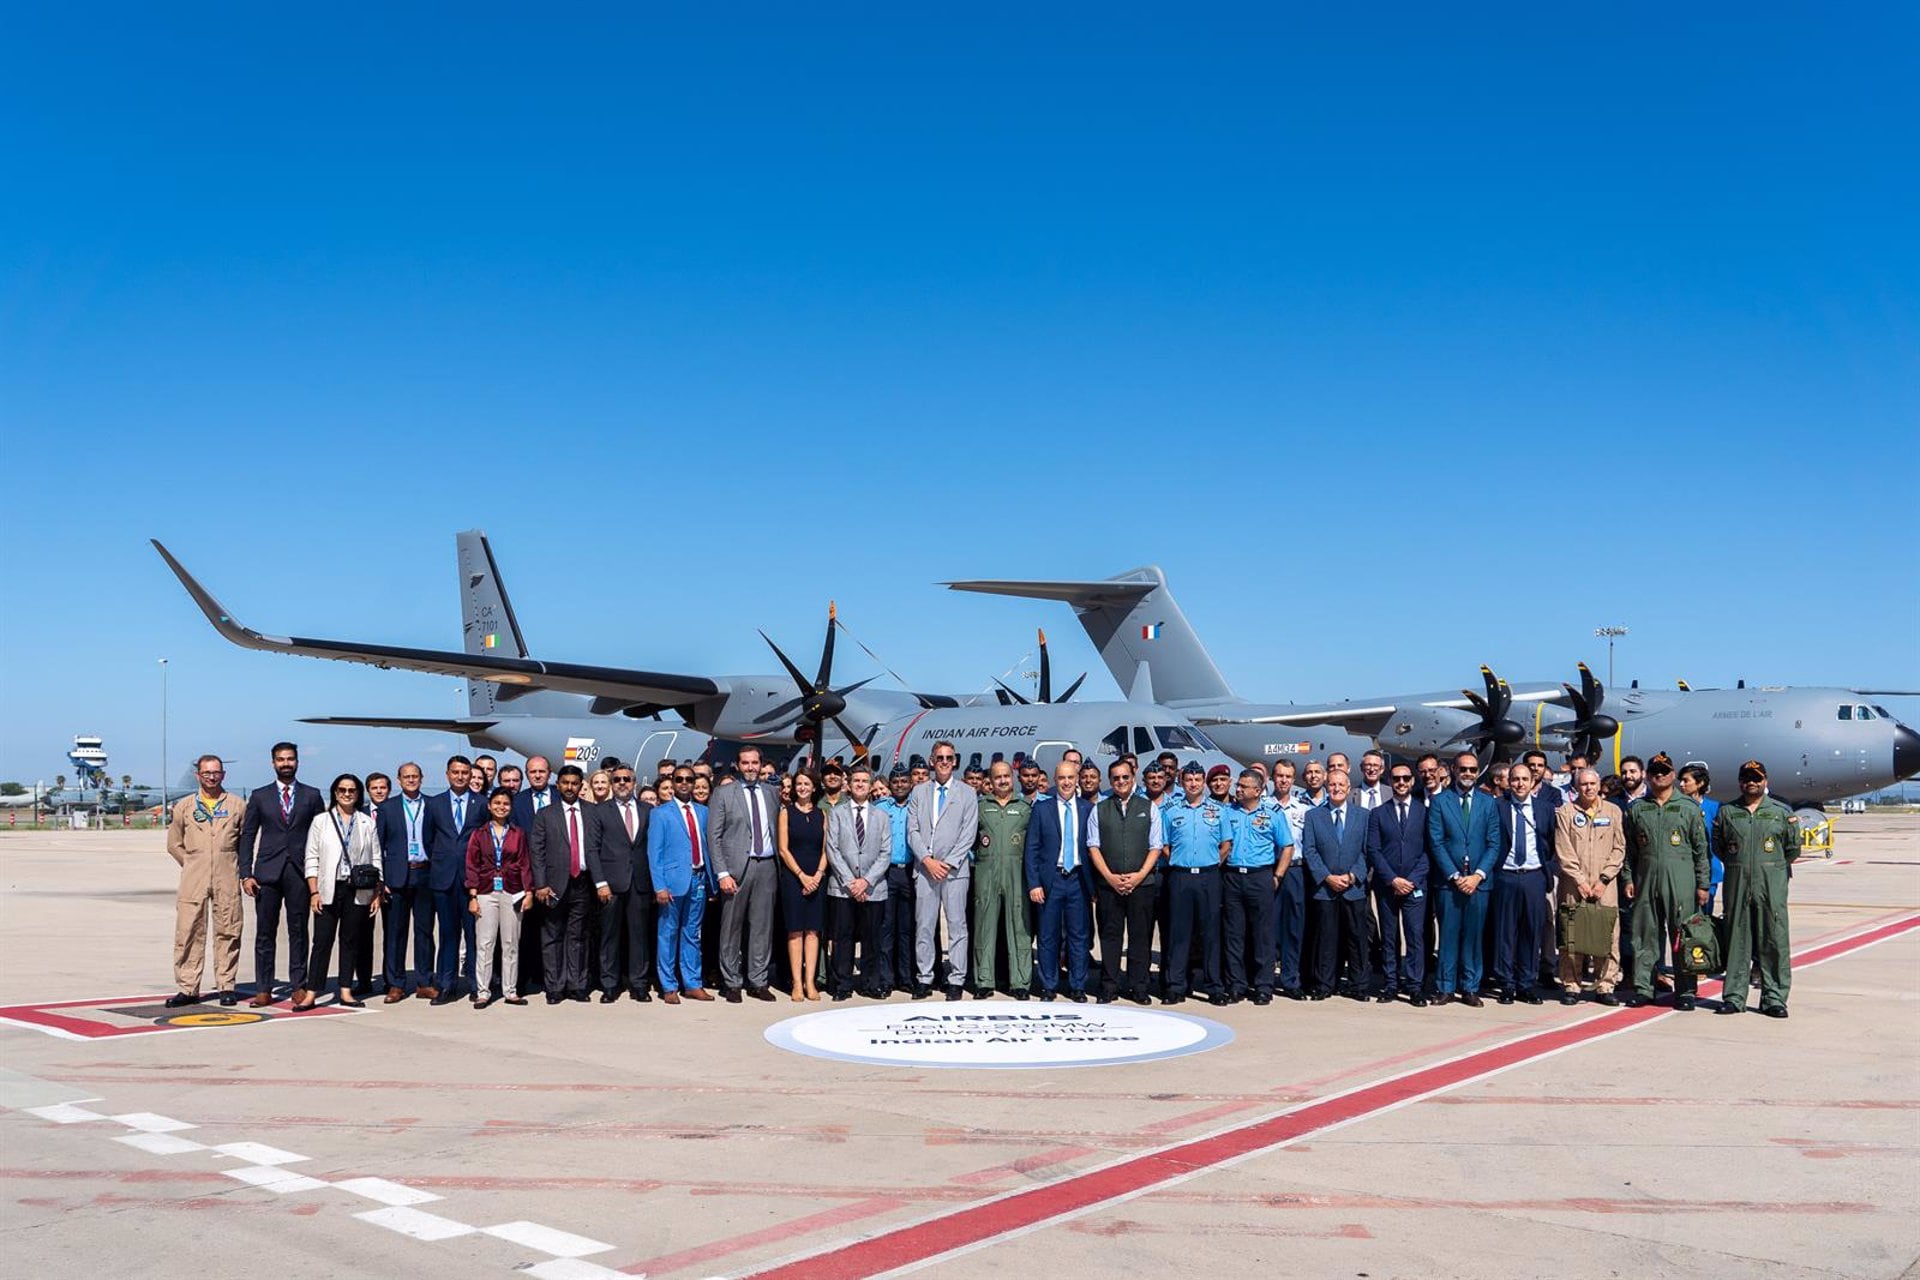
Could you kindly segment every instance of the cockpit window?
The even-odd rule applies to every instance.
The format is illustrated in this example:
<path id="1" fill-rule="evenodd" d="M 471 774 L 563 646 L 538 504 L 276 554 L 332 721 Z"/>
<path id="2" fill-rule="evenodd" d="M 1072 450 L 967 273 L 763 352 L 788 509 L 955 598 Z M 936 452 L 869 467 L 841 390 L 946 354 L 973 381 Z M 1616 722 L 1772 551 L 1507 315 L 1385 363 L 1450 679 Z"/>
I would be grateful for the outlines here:
<path id="1" fill-rule="evenodd" d="M 1884 707 L 1878 704 L 1873 704 L 1873 709 L 1881 718 L 1890 720 L 1894 718 Z"/>
<path id="2" fill-rule="evenodd" d="M 1873 711 L 1867 705 L 1858 705 L 1856 708 L 1856 719 L 1864 721 L 1869 721 L 1875 718 Z"/>
<path id="3" fill-rule="evenodd" d="M 1850 721 L 1853 717 L 1852 713 L 1853 709 L 1850 705 L 1843 704 L 1837 708 L 1837 718 L 1842 721 Z"/>
<path id="4" fill-rule="evenodd" d="M 1154 750 L 1153 741 L 1147 729 L 1140 726 L 1133 727 L 1134 751 L 1136 755 L 1145 755 L 1150 753 Z"/>
<path id="5" fill-rule="evenodd" d="M 1218 749 L 1207 736 L 1196 727 L 1188 726 L 1156 726 L 1155 731 L 1163 750 L 1184 750 L 1217 751 Z"/>
<path id="6" fill-rule="evenodd" d="M 1117 756 L 1127 751 L 1128 731 L 1124 725 L 1112 731 L 1101 739 L 1101 749 L 1103 755 Z"/>

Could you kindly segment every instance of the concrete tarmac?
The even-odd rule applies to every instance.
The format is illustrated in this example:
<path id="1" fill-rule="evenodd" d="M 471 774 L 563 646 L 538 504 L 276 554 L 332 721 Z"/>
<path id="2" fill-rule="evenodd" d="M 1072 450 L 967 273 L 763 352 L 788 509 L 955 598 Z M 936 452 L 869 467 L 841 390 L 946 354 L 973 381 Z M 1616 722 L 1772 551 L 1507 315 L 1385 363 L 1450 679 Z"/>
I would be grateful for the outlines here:
<path id="1" fill-rule="evenodd" d="M 152 1031 L 153 1005 L 170 991 L 174 870 L 157 833 L 0 832 L 0 1277 L 533 1276 L 543 1280 L 733 1275 L 864 1276 L 920 1266 L 937 1275 L 1500 1277 L 1655 1275 L 1900 1277 L 1920 1269 L 1920 816 L 1840 816 L 1834 859 L 1803 864 L 1791 886 L 1796 969 L 1789 1020 L 1555 1004 L 1415 1009 L 1328 1001 L 1194 1010 L 1234 1028 L 1233 1043 L 1195 1056 L 1096 1068 L 1001 1071 L 879 1067 L 797 1056 L 764 1041 L 769 1023 L 832 1005 L 548 1005 L 432 1008 L 418 1000 L 351 1013 Z M 930 1010 L 1033 1010 L 1005 999 Z M 131 1013 L 39 1008 L 92 999 Z M 253 976 L 250 901 L 242 980 Z"/>

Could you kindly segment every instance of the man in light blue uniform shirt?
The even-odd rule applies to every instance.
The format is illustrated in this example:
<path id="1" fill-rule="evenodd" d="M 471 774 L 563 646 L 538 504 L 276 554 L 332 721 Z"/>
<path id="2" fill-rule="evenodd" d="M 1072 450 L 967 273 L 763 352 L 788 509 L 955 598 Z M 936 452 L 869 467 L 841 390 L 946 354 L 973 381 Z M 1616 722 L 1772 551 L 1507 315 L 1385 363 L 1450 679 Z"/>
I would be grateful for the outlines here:
<path id="1" fill-rule="evenodd" d="M 1307 913 L 1308 888 L 1303 863 L 1297 856 L 1298 844 L 1310 805 L 1305 792 L 1294 784 L 1295 766 L 1290 760 L 1279 760 L 1272 767 L 1270 798 L 1280 807 L 1288 822 L 1290 837 L 1289 850 L 1281 855 L 1279 881 L 1276 896 L 1275 923 L 1280 993 L 1293 1001 L 1305 999 L 1302 969 Z"/>
<path id="2" fill-rule="evenodd" d="M 1161 803 L 1162 828 L 1167 842 L 1170 910 L 1163 973 L 1166 1005 L 1185 1001 L 1189 979 L 1189 962 L 1197 934 L 1201 955 L 1201 991 L 1215 1006 L 1229 1003 L 1221 982 L 1220 955 L 1221 866 L 1231 848 L 1235 823 L 1229 811 L 1206 795 L 1206 772 L 1198 763 L 1190 762 L 1181 772 L 1183 795 Z"/>
<path id="3" fill-rule="evenodd" d="M 891 826 L 891 860 L 887 875 L 887 896 L 884 902 L 880 949 L 881 965 L 890 976 L 889 983 L 895 990 L 909 991 L 913 983 L 914 923 L 914 876 L 912 870 L 912 855 L 907 843 L 907 798 L 911 791 L 911 775 L 906 765 L 896 763 L 888 775 L 889 795 L 876 802 L 875 808 L 886 816 Z"/>
<path id="4" fill-rule="evenodd" d="M 1270 1004 L 1273 994 L 1277 937 L 1275 923 L 1281 856 L 1292 844 L 1291 826 L 1279 802 L 1263 794 L 1263 778 L 1250 768 L 1238 775 L 1235 806 L 1229 811 L 1234 823 L 1233 845 L 1226 862 L 1223 883 L 1225 948 L 1225 980 L 1229 1000 L 1248 998 L 1256 1005 Z"/>

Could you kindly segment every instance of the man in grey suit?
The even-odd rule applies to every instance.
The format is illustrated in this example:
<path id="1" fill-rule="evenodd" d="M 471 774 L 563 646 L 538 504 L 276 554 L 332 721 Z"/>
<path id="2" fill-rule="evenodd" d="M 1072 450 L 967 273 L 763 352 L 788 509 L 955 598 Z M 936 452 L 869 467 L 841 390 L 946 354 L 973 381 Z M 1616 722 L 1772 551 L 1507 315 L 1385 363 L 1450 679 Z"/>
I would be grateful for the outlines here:
<path id="1" fill-rule="evenodd" d="M 831 993 L 836 1002 L 850 998 L 854 988 L 854 944 L 857 936 L 861 953 L 862 994 L 875 999 L 887 999 L 890 971 L 881 961 L 881 926 L 884 921 L 892 840 L 892 822 L 872 802 L 873 778 L 869 767 L 858 765 L 849 774 L 849 798 L 831 809 L 826 823 L 825 848 L 829 866 L 827 890 L 832 918 Z"/>
<path id="2" fill-rule="evenodd" d="M 948 1001 L 960 1000 L 968 973 L 967 911 L 970 892 L 972 851 L 977 834 L 978 793 L 955 778 L 958 752 L 950 741 L 936 742 L 931 755 L 933 776 L 915 787 L 908 801 L 908 838 L 916 866 L 916 979 L 912 995 L 917 1000 L 930 994 L 934 976 L 936 941 L 940 920 L 944 917 L 948 933 L 948 974 L 945 992 Z"/>
<path id="3" fill-rule="evenodd" d="M 772 915 L 777 890 L 774 843 L 779 802 L 777 785 L 759 780 L 761 757 L 757 747 L 745 746 L 737 752 L 741 782 L 717 788 L 711 796 L 708 817 L 708 850 L 721 892 L 721 917 L 718 955 L 723 996 L 729 1002 L 740 1003 L 742 990 L 757 1000 L 773 1001 L 769 986 L 772 951 Z M 743 933 L 747 964 L 742 969 Z"/>

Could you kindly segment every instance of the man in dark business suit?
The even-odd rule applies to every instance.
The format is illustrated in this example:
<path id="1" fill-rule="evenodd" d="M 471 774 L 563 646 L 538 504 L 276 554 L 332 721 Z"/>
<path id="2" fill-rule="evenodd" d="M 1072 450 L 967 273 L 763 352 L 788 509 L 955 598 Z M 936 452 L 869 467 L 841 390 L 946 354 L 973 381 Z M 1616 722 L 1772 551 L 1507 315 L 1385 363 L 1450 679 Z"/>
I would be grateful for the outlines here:
<path id="1" fill-rule="evenodd" d="M 1365 915 L 1368 872 L 1366 853 L 1367 813 L 1350 800 L 1350 780 L 1345 771 L 1328 773 L 1325 784 L 1325 803 L 1308 811 L 1302 844 L 1309 882 L 1314 887 L 1311 907 L 1315 939 L 1312 999 L 1322 1000 L 1338 991 L 1349 998 L 1365 1000 L 1370 966 L 1365 954 Z M 1340 978 L 1343 961 L 1345 978 Z"/>
<path id="2" fill-rule="evenodd" d="M 256 992 L 248 1004 L 254 1008 L 272 1004 L 280 916 L 284 905 L 289 953 L 289 977 L 292 989 L 304 988 L 306 978 L 310 895 L 305 874 L 306 843 L 311 822 L 325 810 L 328 802 L 317 789 L 297 781 L 298 747 L 290 742 L 275 743 L 270 755 L 277 782 L 252 791 L 245 809 L 238 850 L 238 866 L 242 890 L 256 901 Z"/>
<path id="3" fill-rule="evenodd" d="M 1499 1003 L 1542 1003 L 1534 988 L 1539 975 L 1542 940 L 1551 920 L 1546 891 L 1558 871 L 1554 859 L 1554 806 L 1536 785 L 1533 772 L 1525 762 L 1510 765 L 1507 795 L 1499 801 L 1502 854 L 1494 883 L 1494 974 Z"/>
<path id="4" fill-rule="evenodd" d="M 433 985 L 418 987 L 415 994 L 437 1006 L 453 1002 L 458 996 L 457 986 L 463 977 L 471 991 L 474 975 L 475 947 L 474 918 L 468 909 L 469 897 L 466 884 L 467 848 L 472 834 L 486 819 L 484 800 L 471 792 L 472 763 L 463 755 L 453 755 L 446 764 L 447 791 L 428 799 L 425 822 L 429 859 L 428 878 L 438 935 Z M 460 945 L 465 939 L 465 961 L 462 969 Z"/>
<path id="5" fill-rule="evenodd" d="M 651 878 L 647 858 L 649 807 L 637 798 L 634 767 L 622 764 L 612 770 L 612 799 L 606 804 L 593 807 L 594 822 L 587 838 L 587 870 L 599 903 L 600 942 L 599 947 L 600 1002 L 616 1002 L 623 984 L 636 1002 L 650 1002 L 654 937 Z"/>
<path id="6" fill-rule="evenodd" d="M 570 763 L 559 770 L 556 803 L 546 806 L 534 820 L 531 836 L 532 892 L 547 911 L 541 934 L 547 1004 L 553 1005 L 567 999 L 586 1002 L 588 985 L 586 947 L 589 905 L 594 893 L 586 862 L 589 827 L 597 821 L 596 807 L 581 797 L 585 773 Z"/>
<path id="7" fill-rule="evenodd" d="M 401 791 L 380 804 L 376 814 L 376 828 L 382 850 L 384 901 L 384 971 L 388 978 L 384 1003 L 394 1003 L 406 998 L 408 965 L 406 960 L 409 929 L 413 932 L 413 975 L 415 987 L 430 986 L 433 980 L 433 903 L 425 829 L 426 796 L 422 793 L 423 771 L 419 764 L 409 761 L 396 770 Z"/>
<path id="8" fill-rule="evenodd" d="M 1089 880 L 1088 829 L 1094 802 L 1079 791 L 1079 766 L 1065 759 L 1056 767 L 1054 791 L 1035 802 L 1027 828 L 1024 853 L 1030 900 L 1039 906 L 1036 974 L 1041 1001 L 1055 1000 L 1059 987 L 1062 943 L 1066 949 L 1067 997 L 1076 1003 L 1085 1003 L 1089 948 L 1088 927 Z"/>
<path id="9" fill-rule="evenodd" d="M 525 769 L 526 787 L 514 796 L 511 823 L 530 837 L 534 817 L 555 800 L 557 793 L 551 782 L 551 765 L 546 757 L 537 755 L 528 758 Z"/>
<path id="10" fill-rule="evenodd" d="M 1381 1004 L 1394 1002 L 1396 989 L 1416 1008 L 1428 1004 L 1423 992 L 1429 900 L 1428 887 L 1431 866 L 1427 846 L 1427 819 L 1425 803 L 1413 796 L 1415 776 L 1409 764 L 1394 764 L 1388 774 L 1389 797 L 1369 812 L 1366 849 L 1378 912 L 1382 987 L 1376 998 Z"/>

